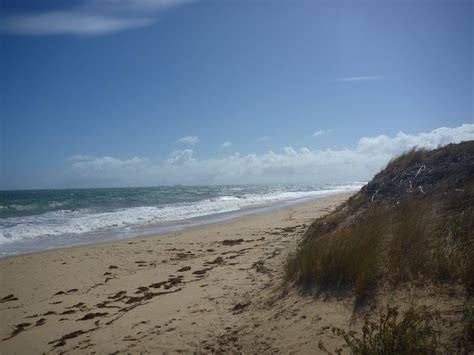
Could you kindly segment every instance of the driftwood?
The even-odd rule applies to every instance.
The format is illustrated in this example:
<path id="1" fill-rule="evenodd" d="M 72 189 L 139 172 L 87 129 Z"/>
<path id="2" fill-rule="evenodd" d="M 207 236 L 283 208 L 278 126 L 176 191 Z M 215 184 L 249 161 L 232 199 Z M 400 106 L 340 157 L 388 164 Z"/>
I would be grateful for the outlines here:
<path id="1" fill-rule="evenodd" d="M 422 165 L 417 172 L 415 176 L 415 178 L 419 175 L 421 171 L 425 169 L 425 165 Z"/>
<path id="2" fill-rule="evenodd" d="M 379 189 L 377 189 L 374 194 L 373 194 L 371 198 L 371 202 L 374 202 L 374 199 L 376 195 L 379 191 Z"/>

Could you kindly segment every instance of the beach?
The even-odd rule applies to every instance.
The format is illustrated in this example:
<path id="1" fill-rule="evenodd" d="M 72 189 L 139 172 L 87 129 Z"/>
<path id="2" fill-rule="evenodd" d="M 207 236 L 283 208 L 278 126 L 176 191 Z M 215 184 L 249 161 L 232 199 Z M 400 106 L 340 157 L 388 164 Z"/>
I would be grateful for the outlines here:
<path id="1" fill-rule="evenodd" d="M 303 328 L 314 327 L 315 317 L 297 312 L 298 304 L 285 304 L 293 298 L 281 300 L 282 304 L 275 308 L 270 304 L 280 298 L 283 266 L 286 257 L 297 245 L 309 224 L 318 217 L 329 212 L 351 195 L 343 193 L 277 211 L 267 212 L 153 237 L 139 238 L 42 252 L 0 259 L 1 288 L 1 354 L 40 353 L 46 352 L 99 353 L 162 353 L 223 351 L 228 352 L 282 351 L 314 349 L 318 338 L 304 338 L 297 335 Z M 323 309 L 318 310 L 318 317 L 328 321 L 344 324 L 349 320 L 335 309 L 345 308 L 342 303 L 328 302 Z M 326 333 L 322 325 L 315 328 Z M 280 331 L 271 328 L 280 325 Z M 309 302 L 302 297 L 299 302 Z"/>
<path id="2" fill-rule="evenodd" d="M 473 51 L 474 1 L 210 1 L 188 0 L 1 1 L 0 122 L 0 355 L 22 354 L 341 354 L 474 354 L 474 160 Z"/>
<path id="3" fill-rule="evenodd" d="M 148 353 L 152 354 L 197 353 L 293 353 L 297 354 L 318 353 L 345 347 L 343 338 L 334 334 L 334 328 L 360 331 L 366 314 L 376 318 L 387 305 L 398 305 L 402 310 L 412 306 L 422 306 L 437 310 L 448 323 L 458 328 L 463 315 L 464 290 L 460 287 L 405 287 L 401 289 L 379 288 L 370 306 L 361 312 L 357 310 L 354 295 L 315 295 L 302 292 L 296 288 L 284 286 L 284 266 L 289 254 L 294 251 L 310 224 L 316 219 L 332 211 L 353 194 L 345 192 L 277 210 L 264 212 L 160 235 L 45 251 L 0 259 L 0 270 L 2 289 L 0 296 L 0 350 L 1 354 L 65 353 Z"/>

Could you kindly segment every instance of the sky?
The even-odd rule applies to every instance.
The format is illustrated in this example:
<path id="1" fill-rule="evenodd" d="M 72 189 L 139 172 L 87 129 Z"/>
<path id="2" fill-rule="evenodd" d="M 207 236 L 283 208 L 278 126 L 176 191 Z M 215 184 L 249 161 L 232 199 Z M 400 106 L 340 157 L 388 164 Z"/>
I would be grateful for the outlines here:
<path id="1" fill-rule="evenodd" d="M 0 9 L 0 189 L 141 186 L 172 184 L 302 183 L 337 183 L 368 180 L 394 156 L 415 145 L 431 148 L 452 142 L 474 139 L 473 76 L 473 38 L 474 2 L 469 0 L 314 1 L 98 0 L 1 0 Z"/>

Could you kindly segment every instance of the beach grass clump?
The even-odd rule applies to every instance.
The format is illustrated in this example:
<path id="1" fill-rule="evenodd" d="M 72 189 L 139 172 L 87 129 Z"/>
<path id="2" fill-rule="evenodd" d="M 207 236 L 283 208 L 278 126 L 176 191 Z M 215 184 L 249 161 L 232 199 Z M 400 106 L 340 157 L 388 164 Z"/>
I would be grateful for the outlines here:
<path id="1" fill-rule="evenodd" d="M 287 277 L 302 285 L 310 286 L 316 284 L 320 289 L 336 291 L 338 289 L 344 290 L 350 287 L 354 287 L 356 294 L 361 297 L 366 296 L 379 276 L 379 270 L 380 236 L 384 231 L 385 226 L 374 216 L 370 216 L 374 223 L 360 223 L 351 228 L 342 228 L 332 233 L 326 232 L 314 238 L 307 238 L 297 252 L 288 260 L 286 272 Z M 315 229 L 323 230 L 325 226 L 323 219 Z"/>
<path id="2" fill-rule="evenodd" d="M 381 355 L 416 354 L 428 354 L 445 353 L 447 348 L 440 341 L 441 336 L 440 331 L 436 329 L 436 321 L 438 317 L 437 312 L 431 312 L 425 309 L 421 309 L 409 308 L 400 318 L 400 313 L 397 307 L 388 307 L 377 320 L 373 320 L 365 319 L 361 336 L 354 332 L 347 332 L 339 328 L 333 328 L 332 330 L 335 334 L 343 337 L 345 342 L 353 355 Z"/>
<path id="3" fill-rule="evenodd" d="M 427 155 L 429 151 L 426 149 L 415 147 L 402 154 L 391 159 L 384 170 L 379 174 L 385 174 L 392 171 L 397 170 L 401 170 L 414 165 L 421 164 Z"/>
<path id="4" fill-rule="evenodd" d="M 384 266 L 384 275 L 387 281 L 395 285 L 405 282 L 414 281 L 425 283 L 438 283 L 442 282 L 461 283 L 468 288 L 472 287 L 474 240 L 473 234 L 474 228 L 474 207 L 469 207 L 459 210 L 450 210 L 440 204 L 436 199 L 428 198 L 420 200 L 410 199 L 405 201 L 391 211 L 393 218 L 389 227 L 390 235 L 386 236 L 387 244 L 385 249 L 386 255 Z"/>

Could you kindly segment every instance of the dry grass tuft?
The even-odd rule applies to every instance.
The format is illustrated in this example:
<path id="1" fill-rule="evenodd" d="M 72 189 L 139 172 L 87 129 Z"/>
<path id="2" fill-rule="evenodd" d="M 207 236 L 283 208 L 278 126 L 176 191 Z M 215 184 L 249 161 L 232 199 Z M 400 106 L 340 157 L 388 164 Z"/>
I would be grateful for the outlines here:
<path id="1" fill-rule="evenodd" d="M 357 355 L 387 355 L 410 354 L 430 354 L 445 353 L 448 348 L 440 342 L 440 333 L 434 325 L 438 314 L 424 309 L 417 309 L 411 308 L 400 317 L 400 313 L 396 307 L 387 307 L 386 311 L 382 313 L 377 321 L 371 321 L 366 319 L 362 329 L 362 335 L 358 336 L 356 332 L 347 332 L 339 328 L 332 328 L 333 333 L 343 337 L 352 354 Z M 343 349 L 338 349 L 337 352 L 341 353 Z"/>

